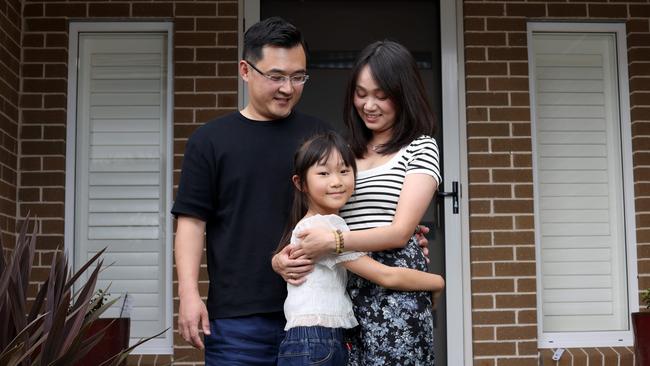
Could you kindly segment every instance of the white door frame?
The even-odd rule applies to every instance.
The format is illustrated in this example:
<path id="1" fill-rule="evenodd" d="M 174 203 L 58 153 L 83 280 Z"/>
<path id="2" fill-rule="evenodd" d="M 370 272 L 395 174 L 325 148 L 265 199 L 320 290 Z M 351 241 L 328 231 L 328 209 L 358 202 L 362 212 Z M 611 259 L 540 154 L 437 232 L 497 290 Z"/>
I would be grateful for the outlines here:
<path id="1" fill-rule="evenodd" d="M 471 299 L 470 278 L 468 191 L 465 98 L 462 5 L 462 0 L 440 0 L 442 76 L 442 112 L 444 120 L 443 139 L 444 183 L 440 190 L 451 191 L 451 182 L 456 181 L 460 183 L 459 214 L 452 214 L 452 202 L 449 198 L 445 200 L 445 250 L 447 318 L 447 365 L 472 365 Z M 260 0 L 238 0 L 239 10 L 239 55 L 242 51 L 243 35 L 246 28 L 260 20 Z M 247 101 L 244 82 L 240 79 L 238 93 L 240 109 L 244 107 Z"/>
<path id="2" fill-rule="evenodd" d="M 460 185 L 459 214 L 452 214 L 452 200 L 445 200 L 445 247 L 447 331 L 447 365 L 473 365 L 472 352 L 471 289 L 469 231 L 467 136 L 466 132 L 463 25 L 462 0 L 440 0 L 442 91 L 442 113 L 444 121 L 443 136 L 443 153 L 445 191 L 451 191 L 451 181 L 458 181 Z"/>

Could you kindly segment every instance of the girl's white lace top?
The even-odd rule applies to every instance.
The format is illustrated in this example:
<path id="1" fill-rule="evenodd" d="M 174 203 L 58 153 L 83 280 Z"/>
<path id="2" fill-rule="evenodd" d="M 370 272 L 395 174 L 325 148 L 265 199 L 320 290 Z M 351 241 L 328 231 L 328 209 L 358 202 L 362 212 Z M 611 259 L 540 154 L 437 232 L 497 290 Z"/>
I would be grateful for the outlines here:
<path id="1" fill-rule="evenodd" d="M 287 284 L 288 293 L 284 305 L 284 311 L 287 322 L 284 330 L 299 326 L 321 326 L 333 328 L 352 328 L 358 325 L 352 309 L 352 303 L 346 291 L 347 279 L 347 270 L 338 263 L 355 260 L 366 254 L 359 252 L 345 252 L 339 255 L 333 254 L 325 256 L 316 263 L 312 272 L 308 274 L 305 282 L 298 286 Z M 350 231 L 342 218 L 336 215 L 316 215 L 300 220 L 293 231 L 290 245 L 296 245 L 296 234 L 307 228 L 318 227 L 325 227 L 333 230 Z"/>

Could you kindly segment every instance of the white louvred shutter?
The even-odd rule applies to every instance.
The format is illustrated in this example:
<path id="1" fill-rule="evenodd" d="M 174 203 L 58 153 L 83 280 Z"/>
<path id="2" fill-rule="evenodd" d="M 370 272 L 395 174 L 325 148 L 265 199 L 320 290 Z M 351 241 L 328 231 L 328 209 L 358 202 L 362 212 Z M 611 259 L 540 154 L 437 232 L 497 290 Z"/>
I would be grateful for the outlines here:
<path id="1" fill-rule="evenodd" d="M 536 113 L 534 117 L 537 230 L 541 256 L 538 260 L 541 271 L 541 286 L 540 291 L 544 332 L 613 331 L 627 330 L 627 287 L 620 126 L 618 103 L 618 76 L 616 62 L 616 39 L 614 34 L 561 33 L 557 34 L 538 33 L 533 35 L 534 65 L 534 106 Z"/>
<path id="2" fill-rule="evenodd" d="M 166 204 L 165 172 L 167 168 L 165 120 L 166 80 L 166 38 L 165 34 L 129 33 L 86 33 L 79 36 L 79 51 L 76 155 L 75 264 L 79 266 L 104 247 L 108 248 L 103 261 L 111 266 L 100 273 L 97 288 L 104 288 L 110 284 L 109 292 L 113 295 L 129 295 L 133 301 L 131 333 L 132 340 L 152 335 L 166 328 L 165 318 L 167 293 L 165 284 L 169 279 L 166 269 L 166 230 L 165 226 Z M 116 305 L 106 312 L 105 316 L 120 316 L 120 300 Z"/>

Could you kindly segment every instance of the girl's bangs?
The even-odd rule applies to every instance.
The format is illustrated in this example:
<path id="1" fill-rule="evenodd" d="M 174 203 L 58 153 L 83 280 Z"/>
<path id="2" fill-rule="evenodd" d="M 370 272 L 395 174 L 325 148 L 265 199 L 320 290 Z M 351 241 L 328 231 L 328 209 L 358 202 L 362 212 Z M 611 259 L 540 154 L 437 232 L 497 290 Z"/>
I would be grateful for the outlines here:
<path id="1" fill-rule="evenodd" d="M 322 147 L 324 148 L 319 157 L 318 161 L 317 161 L 319 165 L 324 165 L 328 162 L 332 152 L 336 150 L 338 157 L 342 162 L 345 167 L 351 167 L 355 166 L 355 162 L 353 154 L 349 153 L 349 148 L 342 149 L 338 146 L 333 144 Z"/>

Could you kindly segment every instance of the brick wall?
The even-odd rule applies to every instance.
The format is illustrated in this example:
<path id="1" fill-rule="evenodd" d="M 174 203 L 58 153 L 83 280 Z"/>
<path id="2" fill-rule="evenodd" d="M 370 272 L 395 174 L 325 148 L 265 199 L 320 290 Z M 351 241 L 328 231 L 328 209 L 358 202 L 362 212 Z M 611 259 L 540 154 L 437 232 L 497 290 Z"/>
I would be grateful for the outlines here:
<path id="1" fill-rule="evenodd" d="M 545 365 L 632 365 L 633 358 L 629 348 L 570 349 L 559 363 L 552 361 L 548 351 L 537 354 L 535 245 L 534 240 L 530 118 L 526 26 L 527 19 L 582 20 L 618 20 L 626 22 L 630 81 L 637 234 L 637 247 L 640 289 L 650 287 L 650 164 L 650 6 L 647 1 L 630 2 L 610 0 L 588 1 L 478 1 L 466 0 L 464 6 L 465 52 L 469 164 L 470 236 L 472 271 L 474 364 L 484 366 L 516 366 L 536 365 L 541 362 Z"/>
<path id="2" fill-rule="evenodd" d="M 19 0 L 3 1 L 0 5 L 0 240 L 6 246 L 10 246 L 13 242 L 15 229 L 18 151 L 19 102 L 20 80 L 20 42 L 21 24 L 20 20 L 21 4 Z"/>
<path id="3" fill-rule="evenodd" d="M 164 19 L 174 21 L 174 184 L 177 184 L 185 141 L 194 129 L 211 118 L 235 109 L 237 101 L 237 1 L 117 1 L 99 0 L 79 1 L 35 1 L 25 0 L 23 16 L 24 20 L 23 47 L 23 90 L 21 107 L 22 125 L 20 136 L 20 186 L 18 190 L 18 216 L 23 217 L 29 211 L 38 217 L 39 228 L 37 241 L 39 257 L 35 268 L 46 268 L 48 255 L 63 242 L 64 228 L 64 214 L 67 83 L 68 22 L 70 18 L 101 21 L 111 19 L 129 20 Z M 202 365 L 203 353 L 190 348 L 176 332 L 174 357 L 181 360 L 178 365 Z M 168 364 L 171 357 L 150 355 L 129 358 L 129 364 L 138 365 Z M 12 151 L 15 157 L 16 141 L 7 137 L 16 124 L 7 124 L 2 120 L 2 149 Z M 1 160 L 3 174 L 0 189 L 4 198 L 5 186 L 4 170 L 15 172 L 15 161 L 12 167 Z M 203 293 L 207 296 L 207 281 L 202 286 Z M 174 311 L 176 314 L 178 303 L 175 291 Z M 4 200 L 0 215 L 5 215 Z M 14 62 L 17 75 L 18 56 Z M 13 44 L 11 50 L 18 46 L 17 39 Z M 200 277 L 205 281 L 208 277 L 204 274 Z M 14 187 L 7 184 L 9 191 Z M 16 0 L 11 3 L 21 4 Z"/>

